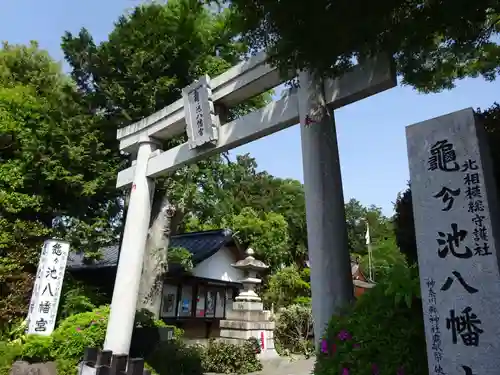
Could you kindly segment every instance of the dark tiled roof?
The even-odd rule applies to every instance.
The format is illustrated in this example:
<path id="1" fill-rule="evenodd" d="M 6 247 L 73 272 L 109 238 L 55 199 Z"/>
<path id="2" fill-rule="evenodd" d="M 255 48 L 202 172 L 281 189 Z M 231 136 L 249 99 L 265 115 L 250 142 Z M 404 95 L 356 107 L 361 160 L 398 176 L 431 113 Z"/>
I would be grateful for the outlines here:
<path id="1" fill-rule="evenodd" d="M 228 229 L 215 230 L 189 233 L 172 236 L 170 240 L 170 244 L 169 248 L 181 247 L 186 249 L 191 252 L 193 264 L 195 265 L 212 256 L 225 245 L 227 245 L 233 242 L 232 232 Z M 110 267 L 116 267 L 118 261 L 119 245 L 104 248 L 101 250 L 102 256 L 99 260 L 88 263 L 84 263 L 83 253 L 70 253 L 68 258 L 67 267 L 70 270 L 92 269 Z"/>
<path id="2" fill-rule="evenodd" d="M 82 252 L 78 253 L 72 252 L 68 255 L 67 266 L 66 266 L 68 270 L 90 269 L 99 268 L 112 267 L 116 267 L 118 258 L 119 248 L 118 246 L 112 246 L 101 249 L 101 258 L 98 260 L 90 262 L 84 262 L 84 253 Z"/>

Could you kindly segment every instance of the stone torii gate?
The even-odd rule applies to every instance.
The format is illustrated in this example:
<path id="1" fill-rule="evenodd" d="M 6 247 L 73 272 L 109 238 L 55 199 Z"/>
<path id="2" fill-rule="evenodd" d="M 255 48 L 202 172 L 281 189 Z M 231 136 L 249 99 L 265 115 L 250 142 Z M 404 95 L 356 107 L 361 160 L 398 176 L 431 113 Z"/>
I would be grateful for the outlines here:
<path id="1" fill-rule="evenodd" d="M 224 116 L 215 114 L 214 109 L 229 108 L 282 83 L 287 77 L 280 77 L 278 70 L 266 63 L 266 56 L 262 53 L 233 67 L 215 78 L 203 77 L 183 90 L 183 98 L 134 124 L 117 131 L 117 138 L 120 142 L 120 150 L 130 153 L 136 158 L 130 167 L 118 173 L 117 188 L 131 186 L 131 191 L 104 348 L 116 354 L 128 354 L 131 340 L 154 190 L 154 178 L 174 171 L 184 166 L 253 141 L 291 126 L 300 122 L 303 161 L 309 258 L 311 266 L 312 305 L 316 341 L 320 338 L 328 321 L 337 308 L 354 298 L 346 231 L 344 202 L 333 110 L 396 86 L 396 75 L 389 58 L 380 57 L 365 62 L 340 78 L 322 81 L 319 85 L 307 72 L 299 73 L 299 90 L 291 89 L 281 99 L 228 123 L 223 123 Z M 165 151 L 159 149 L 160 141 L 182 134 L 186 130 L 189 142 Z"/>

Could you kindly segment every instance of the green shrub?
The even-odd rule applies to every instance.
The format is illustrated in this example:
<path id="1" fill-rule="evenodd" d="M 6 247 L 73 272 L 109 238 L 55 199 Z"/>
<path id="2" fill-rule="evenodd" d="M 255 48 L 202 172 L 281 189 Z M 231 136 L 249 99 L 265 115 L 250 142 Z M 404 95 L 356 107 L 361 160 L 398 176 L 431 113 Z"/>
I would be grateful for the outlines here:
<path id="1" fill-rule="evenodd" d="M 314 346 L 311 337 L 313 330 L 313 323 L 311 307 L 308 305 L 295 304 L 283 309 L 277 314 L 276 325 L 274 335 L 276 347 L 280 354 L 287 355 L 291 353 L 302 354 L 308 356 L 314 351 Z"/>
<path id="2" fill-rule="evenodd" d="M 159 373 L 155 370 L 156 369 L 147 362 L 144 362 L 144 369 L 148 370 L 151 374 L 152 375 L 159 375 Z"/>
<path id="3" fill-rule="evenodd" d="M 158 326 L 159 327 L 166 326 L 166 325 L 162 320 L 155 321 L 153 313 L 145 309 L 140 309 L 142 310 L 137 311 L 135 317 L 135 323 L 134 323 L 136 327 L 144 327 L 142 328 Z"/>
<path id="4" fill-rule="evenodd" d="M 25 341 L 26 336 L 25 332 L 27 327 L 27 323 L 26 319 L 18 319 L 8 324 L 5 324 L 0 332 L 0 341 L 11 342 L 21 343 Z"/>
<path id="5" fill-rule="evenodd" d="M 152 353 L 145 359 L 149 368 L 152 368 L 157 374 L 164 375 L 202 375 L 203 371 L 201 359 L 203 347 L 197 346 L 189 346 L 183 343 L 179 340 L 175 339 L 175 340 L 160 343 Z"/>
<path id="6" fill-rule="evenodd" d="M 262 366 L 256 355 L 260 350 L 260 345 L 257 339 L 250 339 L 242 345 L 226 344 L 218 341 L 210 340 L 207 347 L 199 345 L 187 345 L 176 339 L 169 342 L 160 343 L 152 353 L 146 358 L 147 368 L 160 375 L 201 375 L 206 372 L 227 373 L 238 373 L 242 374 L 250 372 L 259 371 Z"/>
<path id="7" fill-rule="evenodd" d="M 203 350 L 202 361 L 203 370 L 206 372 L 223 373 L 234 373 L 243 374 L 251 372 L 259 371 L 262 369 L 262 365 L 258 358 L 254 345 L 252 341 L 248 341 L 241 345 L 230 344 L 219 341 L 210 340 L 208 346 Z"/>
<path id="8" fill-rule="evenodd" d="M 32 363 L 41 362 L 45 362 L 50 361 L 54 359 L 52 355 L 52 336 L 28 335 L 25 342 L 22 346 L 22 353 L 21 351 L 22 360 Z"/>
<path id="9" fill-rule="evenodd" d="M 79 359 L 83 354 L 85 347 L 91 347 L 102 348 L 105 338 L 110 309 L 107 305 L 95 309 L 92 311 L 73 315 L 63 320 L 52 334 L 53 342 L 53 353 L 56 358 L 71 359 Z M 154 319 L 151 314 L 143 311 L 136 314 L 136 327 L 160 327 L 167 326 L 164 322 Z M 180 329 L 174 327 L 174 337 L 181 337 L 184 332 Z"/>
<path id="10" fill-rule="evenodd" d="M 22 351 L 22 347 L 20 343 L 9 343 L 4 341 L 0 341 L 0 375 L 6 375 L 10 374 L 12 364 L 16 359 L 20 357 Z"/>
<path id="11" fill-rule="evenodd" d="M 386 279 L 368 292 L 361 296 L 355 305 L 340 316 L 335 316 L 331 319 L 324 337 L 321 342 L 321 349 L 317 357 L 314 371 L 315 375 L 338 374 L 344 373 L 344 368 L 349 370 L 349 374 L 358 375 L 371 375 L 375 373 L 394 375 L 402 373 L 406 375 L 428 375 L 424 329 L 421 303 L 415 288 L 418 283 L 411 269 L 401 265 L 393 268 L 387 275 Z"/>
<path id="12" fill-rule="evenodd" d="M 105 338 L 107 322 L 109 314 L 109 306 L 104 306 L 91 311 L 70 316 L 61 322 L 52 335 L 53 341 L 53 353 L 57 358 L 70 359 L 78 359 L 83 355 L 85 347 L 91 347 L 102 348 Z"/>
<path id="13" fill-rule="evenodd" d="M 23 360 L 31 363 L 52 361 L 55 360 L 58 375 L 77 375 L 78 369 L 78 360 L 58 358 L 56 360 L 51 352 L 52 341 L 51 336 L 46 336 L 28 335 L 25 343 L 15 342 L 0 342 L 0 375 L 9 375 L 13 363 L 17 360 Z"/>
<path id="14" fill-rule="evenodd" d="M 261 341 L 255 337 L 250 337 L 247 341 L 251 344 L 254 349 L 256 354 L 260 354 L 261 352 Z"/>
<path id="15" fill-rule="evenodd" d="M 86 347 L 102 348 L 105 339 L 107 324 L 109 316 L 109 306 L 102 306 L 91 311 L 73 315 L 61 321 L 51 336 L 28 335 L 21 338 L 16 336 L 16 340 L 9 343 L 0 341 L 0 365 L 1 375 L 8 374 L 11 366 L 15 360 L 20 359 L 30 362 L 42 362 L 57 359 L 58 375 L 74 375 L 76 371 L 76 366 L 83 354 Z M 145 313 L 137 313 L 135 327 L 168 327 L 164 322 L 153 319 L 152 315 Z M 184 332 L 174 326 L 174 337 L 178 339 Z"/>
<path id="16" fill-rule="evenodd" d="M 274 306 L 274 308 L 278 309 L 282 307 L 286 307 L 292 304 L 309 304 L 311 295 L 310 286 L 310 272 L 308 268 L 300 270 L 295 264 L 287 267 L 280 269 L 270 276 L 263 296 L 264 302 L 268 307 Z"/>
<path id="17" fill-rule="evenodd" d="M 97 307 L 93 304 L 91 298 L 83 294 L 83 290 L 79 288 L 69 290 L 63 294 L 61 303 L 59 311 L 60 311 L 60 318 L 64 319 L 72 315 L 78 314 L 83 312 L 87 312 L 91 311 Z"/>
<path id="18" fill-rule="evenodd" d="M 155 319 L 152 313 L 145 309 L 136 312 L 135 321 L 135 327 L 145 327 L 143 328 L 150 327 L 172 327 L 174 330 L 173 334 L 175 338 L 181 338 L 184 334 L 184 330 L 175 326 L 167 325 L 164 321 Z"/>
<path id="19" fill-rule="evenodd" d="M 78 373 L 78 361 L 76 361 L 71 359 L 67 359 L 58 358 L 56 361 L 57 375 L 77 375 Z"/>
<path id="20" fill-rule="evenodd" d="M 80 280 L 75 279 L 70 273 L 66 273 L 64 277 L 64 282 L 58 312 L 59 321 L 72 315 L 91 311 L 98 307 L 98 306 L 106 304 L 108 298 L 104 293 L 100 292 L 98 287 L 91 285 Z"/>

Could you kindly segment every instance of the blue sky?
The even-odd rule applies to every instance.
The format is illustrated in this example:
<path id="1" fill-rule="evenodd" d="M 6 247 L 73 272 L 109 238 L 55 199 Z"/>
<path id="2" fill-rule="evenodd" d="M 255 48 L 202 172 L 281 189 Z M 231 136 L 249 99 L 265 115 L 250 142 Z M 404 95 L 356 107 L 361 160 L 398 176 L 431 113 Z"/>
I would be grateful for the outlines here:
<path id="1" fill-rule="evenodd" d="M 336 113 L 336 117 L 345 199 L 355 198 L 367 205 L 374 204 L 383 208 L 384 213 L 390 215 L 398 192 L 403 190 L 409 177 L 406 151 L 405 126 L 467 107 L 489 107 L 495 100 L 500 101 L 500 82 L 488 83 L 479 78 L 461 81 L 454 90 L 438 94 L 422 95 L 407 87 L 398 87 L 340 109 Z M 17 0 L 3 2 L 0 12 L 0 39 L 13 43 L 25 43 L 36 39 L 42 48 L 47 49 L 55 59 L 61 60 L 60 39 L 65 30 L 77 33 L 81 27 L 87 27 L 98 42 L 104 40 L 113 27 L 113 22 L 126 10 L 142 2 L 138 0 L 90 0 L 78 2 L 63 0 Z M 259 168 L 277 176 L 303 180 L 299 127 L 295 126 L 234 150 L 235 153 L 250 153 L 258 162 Z"/>

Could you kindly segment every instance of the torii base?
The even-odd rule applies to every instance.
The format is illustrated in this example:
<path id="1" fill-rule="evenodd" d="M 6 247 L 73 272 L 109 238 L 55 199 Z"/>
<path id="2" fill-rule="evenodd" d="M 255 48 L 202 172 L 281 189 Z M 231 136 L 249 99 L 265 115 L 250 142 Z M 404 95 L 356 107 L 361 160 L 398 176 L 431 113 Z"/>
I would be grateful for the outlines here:
<path id="1" fill-rule="evenodd" d="M 127 355 L 116 355 L 109 351 L 100 351 L 94 348 L 86 348 L 85 351 L 83 360 L 79 367 L 79 375 L 151 375 L 149 370 L 144 369 L 144 359 L 140 358 L 131 358 Z"/>

